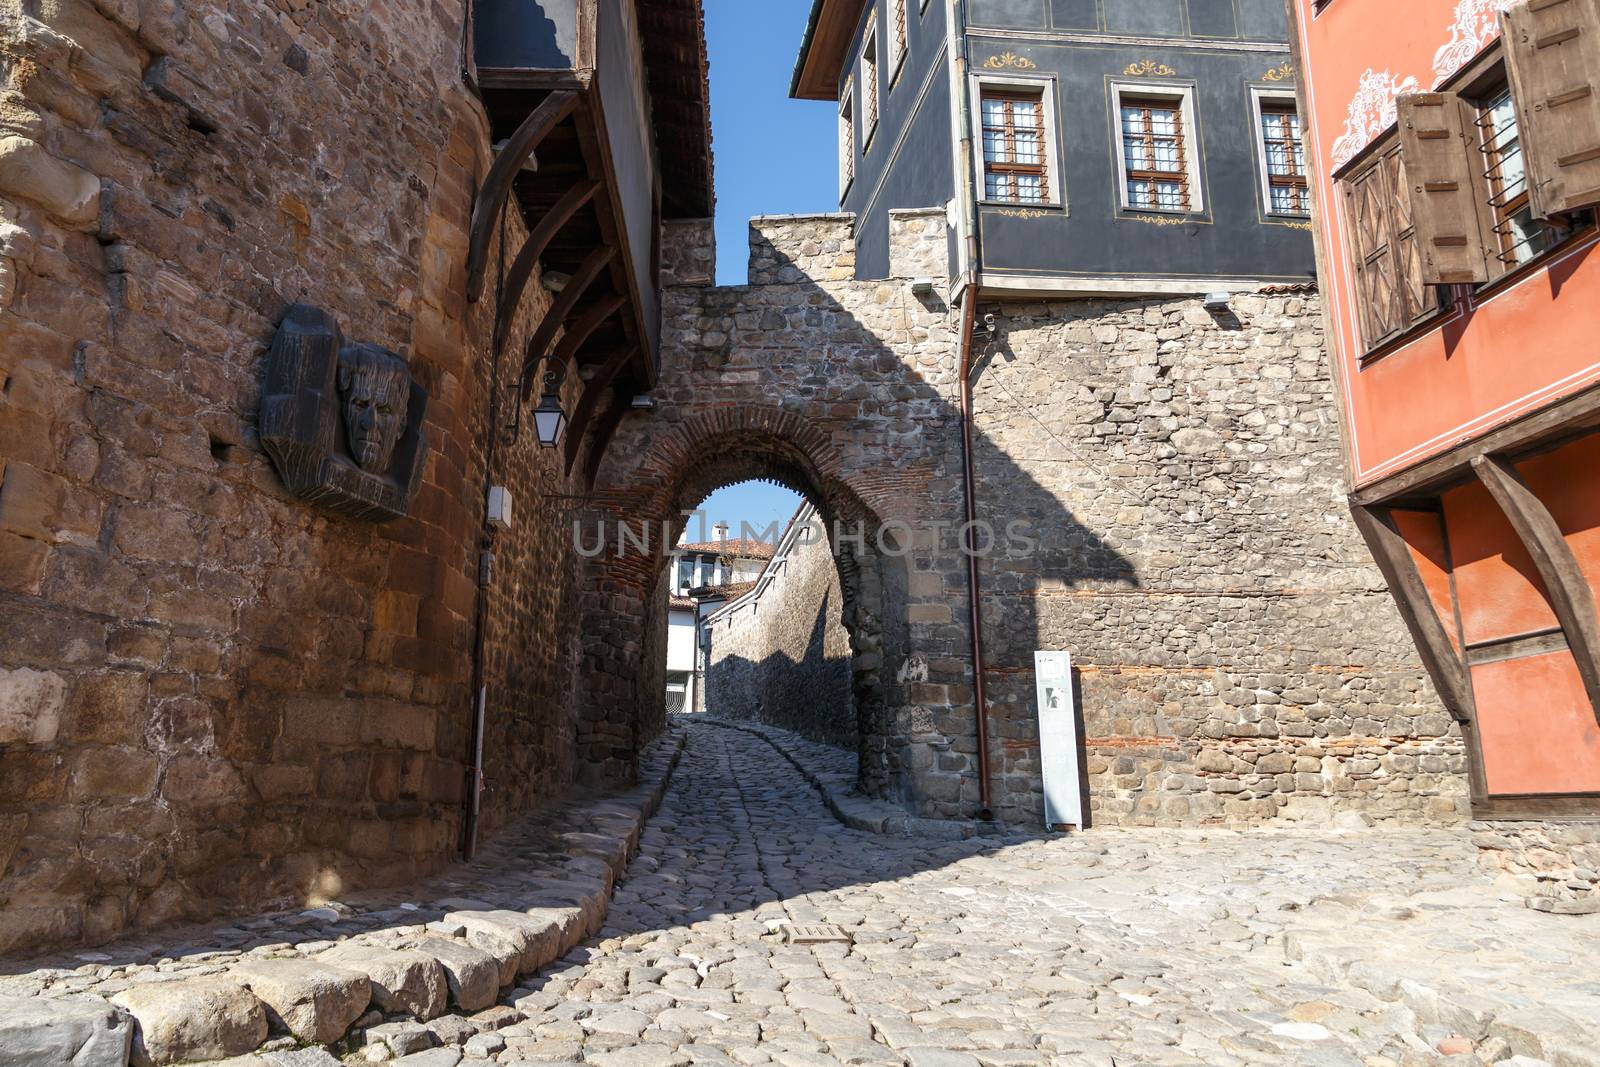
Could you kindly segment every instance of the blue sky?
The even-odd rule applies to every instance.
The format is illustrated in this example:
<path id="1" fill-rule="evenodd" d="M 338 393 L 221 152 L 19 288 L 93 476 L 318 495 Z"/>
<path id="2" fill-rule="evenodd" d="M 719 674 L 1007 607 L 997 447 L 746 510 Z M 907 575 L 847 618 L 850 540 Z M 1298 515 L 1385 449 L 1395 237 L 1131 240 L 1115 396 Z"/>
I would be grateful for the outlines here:
<path id="1" fill-rule="evenodd" d="M 829 102 L 790 100 L 788 89 L 812 0 L 706 0 L 717 198 L 718 282 L 725 285 L 743 285 L 747 281 L 748 219 L 755 215 L 837 211 L 837 182 L 836 111 Z"/>
<path id="2" fill-rule="evenodd" d="M 721 489 L 711 495 L 699 506 L 706 514 L 703 536 L 698 520 L 691 520 L 684 537 L 691 542 L 715 540 L 714 526 L 719 520 L 729 523 L 731 538 L 741 535 L 741 522 L 748 522 L 752 528 L 752 536 L 763 537 L 771 523 L 777 523 L 781 532 L 798 507 L 801 497 L 784 487 L 762 482 L 744 482 Z"/>
<path id="3" fill-rule="evenodd" d="M 836 114 L 828 102 L 789 100 L 788 89 L 812 0 L 705 0 L 710 61 L 717 197 L 718 283 L 737 286 L 747 281 L 748 219 L 755 215 L 837 211 Z M 736 537 L 744 520 L 761 530 L 773 522 L 786 523 L 798 506 L 800 497 L 785 488 L 749 481 L 717 491 L 701 506 L 708 512 L 707 527 L 720 520 L 729 522 Z M 687 536 L 697 540 L 700 532 L 692 527 Z"/>

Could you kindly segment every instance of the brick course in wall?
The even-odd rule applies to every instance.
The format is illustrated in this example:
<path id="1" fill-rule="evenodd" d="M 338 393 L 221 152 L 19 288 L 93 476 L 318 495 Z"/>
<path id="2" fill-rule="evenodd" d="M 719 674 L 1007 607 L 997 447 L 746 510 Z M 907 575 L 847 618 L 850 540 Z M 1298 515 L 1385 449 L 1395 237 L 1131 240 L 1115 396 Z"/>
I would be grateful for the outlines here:
<path id="1" fill-rule="evenodd" d="M 768 568 L 769 581 L 719 610 L 704 624 L 711 638 L 705 685 L 705 710 L 714 717 L 760 722 L 786 729 L 823 743 L 855 749 L 858 736 L 854 705 L 850 637 L 842 622 L 842 587 L 826 529 L 809 504 L 794 518 L 798 531 L 779 562 Z"/>

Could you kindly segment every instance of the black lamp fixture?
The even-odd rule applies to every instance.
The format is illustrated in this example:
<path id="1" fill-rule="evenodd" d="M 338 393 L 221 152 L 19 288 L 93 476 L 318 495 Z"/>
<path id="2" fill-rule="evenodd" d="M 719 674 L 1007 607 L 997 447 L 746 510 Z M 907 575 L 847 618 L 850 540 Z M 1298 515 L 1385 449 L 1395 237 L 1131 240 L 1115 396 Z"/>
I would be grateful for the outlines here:
<path id="1" fill-rule="evenodd" d="M 561 374 L 554 369 L 544 374 L 544 390 L 539 404 L 533 412 L 535 429 L 541 448 L 555 448 L 561 444 L 567 425 L 567 416 L 562 406 L 560 391 Z"/>

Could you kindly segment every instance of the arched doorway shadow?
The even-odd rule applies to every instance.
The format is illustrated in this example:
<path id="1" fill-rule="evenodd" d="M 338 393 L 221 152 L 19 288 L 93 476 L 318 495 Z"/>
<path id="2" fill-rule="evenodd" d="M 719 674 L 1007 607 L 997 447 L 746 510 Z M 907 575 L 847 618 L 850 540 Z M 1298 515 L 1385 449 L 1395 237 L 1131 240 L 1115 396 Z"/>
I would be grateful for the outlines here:
<path id="1" fill-rule="evenodd" d="M 839 578 L 841 621 L 849 636 L 860 787 L 866 794 L 896 801 L 907 800 L 893 711 L 906 703 L 895 667 L 909 658 L 910 642 L 906 608 L 909 579 L 908 544 L 868 493 L 859 492 L 845 479 L 831 443 L 801 418 L 779 410 L 744 408 L 689 419 L 656 443 L 641 469 L 652 488 L 646 497 L 629 500 L 623 522 L 649 535 L 629 538 L 629 553 L 611 553 L 597 562 L 599 589 L 606 590 L 612 607 L 633 588 L 639 590 L 637 649 L 604 647 L 590 651 L 591 666 L 611 659 L 607 672 L 631 670 L 630 697 L 636 712 L 629 726 L 630 737 L 649 738 L 664 726 L 665 606 L 671 583 L 668 563 L 696 506 L 720 487 L 756 479 L 774 482 L 794 491 L 812 503 L 828 536 Z M 613 723 L 600 713 L 580 724 L 578 740 L 595 744 Z M 627 683 L 629 676 L 612 674 L 611 682 Z"/>

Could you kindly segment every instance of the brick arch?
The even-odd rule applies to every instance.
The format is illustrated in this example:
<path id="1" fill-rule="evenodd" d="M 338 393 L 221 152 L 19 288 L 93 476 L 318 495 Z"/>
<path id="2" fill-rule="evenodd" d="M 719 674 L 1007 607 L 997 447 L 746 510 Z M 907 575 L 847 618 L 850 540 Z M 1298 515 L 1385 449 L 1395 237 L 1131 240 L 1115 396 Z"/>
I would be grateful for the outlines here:
<path id="1" fill-rule="evenodd" d="M 622 632 L 588 650 L 586 666 L 599 698 L 587 708 L 578 737 L 589 762 L 611 767 L 598 777 L 613 780 L 620 770 L 613 740 L 622 734 L 619 710 L 628 706 L 626 731 L 631 747 L 660 728 L 663 679 L 668 547 L 677 542 L 683 515 L 719 488 L 747 480 L 769 480 L 792 489 L 814 503 L 830 531 L 838 524 L 865 537 L 865 549 L 847 542 L 836 556 L 842 594 L 841 615 L 851 643 L 862 787 L 871 794 L 898 797 L 903 792 L 896 741 L 890 734 L 900 687 L 893 668 L 909 645 L 906 605 L 909 580 L 906 559 L 877 551 L 876 540 L 884 521 L 896 514 L 895 479 L 849 472 L 826 432 L 804 416 L 770 405 L 740 404 L 705 410 L 656 435 L 644 455 L 601 474 L 597 498 L 611 501 L 610 513 L 652 533 L 648 553 L 608 554 L 594 566 L 595 626 Z M 631 615 L 638 622 L 630 634 L 626 621 Z"/>
<path id="2" fill-rule="evenodd" d="M 828 434 L 809 418 L 771 405 L 740 404 L 717 408 L 684 421 L 657 440 L 632 477 L 637 484 L 657 486 L 654 502 L 664 516 L 682 504 L 684 477 L 709 454 L 722 447 L 765 456 L 784 477 L 798 471 L 810 484 L 789 486 L 815 499 L 820 508 L 836 508 L 836 516 L 843 521 L 875 524 L 892 511 L 892 503 L 883 487 L 848 478 L 842 461 Z"/>

